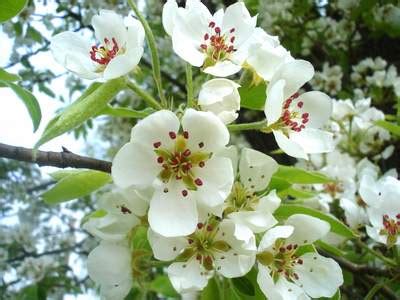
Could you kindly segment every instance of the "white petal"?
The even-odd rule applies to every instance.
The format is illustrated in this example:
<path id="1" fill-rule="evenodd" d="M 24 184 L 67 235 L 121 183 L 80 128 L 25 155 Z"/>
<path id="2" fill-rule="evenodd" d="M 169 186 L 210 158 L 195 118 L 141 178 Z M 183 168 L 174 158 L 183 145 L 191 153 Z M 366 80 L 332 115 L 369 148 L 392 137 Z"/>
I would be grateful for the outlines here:
<path id="1" fill-rule="evenodd" d="M 271 157 L 261 152 L 248 148 L 243 148 L 241 154 L 239 166 L 239 172 L 240 180 L 244 186 L 252 190 L 257 191 L 261 191 L 265 189 L 270 181 L 272 176 L 278 169 L 278 165 L 275 160 Z"/>
<path id="2" fill-rule="evenodd" d="M 239 114 L 233 111 L 225 111 L 218 114 L 217 115 L 220 120 L 225 124 L 229 124 L 236 120 L 238 118 Z"/>
<path id="3" fill-rule="evenodd" d="M 197 167 L 192 169 L 194 175 L 202 181 L 202 186 L 199 186 L 196 192 L 195 191 L 196 196 L 200 202 L 207 206 L 212 207 L 222 204 L 231 192 L 233 184 L 234 178 L 232 164 L 229 158 L 223 157 L 215 156 L 205 162 L 205 166 L 201 168 Z"/>
<path id="4" fill-rule="evenodd" d="M 306 126 L 313 128 L 319 128 L 323 126 L 323 125 L 327 123 L 332 114 L 332 101 L 330 97 L 324 93 L 316 91 L 313 91 L 304 93 L 299 96 L 298 101 L 303 101 L 303 106 L 300 112 L 305 112 L 309 113 L 309 121 Z"/>
<path id="5" fill-rule="evenodd" d="M 167 272 L 170 280 L 174 288 L 180 293 L 202 290 L 206 286 L 208 282 L 208 275 L 204 268 L 199 264 L 197 260 L 193 259 L 187 262 L 177 262 L 172 264 L 167 268 Z"/>
<path id="6" fill-rule="evenodd" d="M 176 2 L 176 0 L 169 0 L 164 4 L 162 14 L 162 23 L 164 28 L 168 35 L 172 36 L 174 25 L 174 20 L 176 16 L 178 10 L 178 6 Z"/>
<path id="7" fill-rule="evenodd" d="M 101 244 L 91 251 L 88 257 L 87 266 L 89 276 L 97 283 L 103 285 L 118 285 L 131 278 L 131 255 L 128 247 L 106 242 L 102 242 Z"/>
<path id="8" fill-rule="evenodd" d="M 238 169 L 238 165 L 239 159 L 238 150 L 236 146 L 235 145 L 231 145 L 231 146 L 226 147 L 221 151 L 217 154 L 220 156 L 226 157 L 230 159 L 233 167 L 234 175 L 235 179 Z"/>
<path id="9" fill-rule="evenodd" d="M 238 253 L 250 255 L 255 253 L 256 249 L 255 237 L 253 233 L 250 229 L 245 226 L 241 224 L 237 224 L 229 219 L 224 219 L 219 225 L 219 230 L 215 238 L 217 240 L 223 240 L 227 242 L 232 248 L 234 250 Z"/>
<path id="10" fill-rule="evenodd" d="M 107 284 L 103 284 L 100 289 L 100 292 L 102 299 L 109 300 L 124 300 L 130 291 L 133 285 L 133 282 L 131 278 L 120 283 L 116 286 L 117 285 Z"/>
<path id="11" fill-rule="evenodd" d="M 182 188 L 179 183 L 175 182 L 168 185 L 168 192 L 164 192 L 163 190 L 156 190 L 150 203 L 150 207 L 148 215 L 148 220 L 151 228 L 156 232 L 166 237 L 172 237 L 189 235 L 195 231 L 198 220 L 198 214 L 195 200 L 191 192 L 185 197 L 181 194 Z"/>
<path id="12" fill-rule="evenodd" d="M 280 238 L 287 238 L 293 233 L 294 229 L 292 226 L 276 226 L 266 232 L 262 238 L 259 244 L 258 248 L 258 252 L 263 252 L 261 251 L 267 250 L 274 245 L 275 241 Z"/>
<path id="13" fill-rule="evenodd" d="M 238 212 L 229 213 L 228 217 L 234 221 L 235 223 L 244 225 L 251 229 L 255 233 L 261 233 L 277 224 L 278 222 L 270 213 L 263 211 L 242 211 Z"/>
<path id="14" fill-rule="evenodd" d="M 386 244 L 387 242 L 387 236 L 385 235 L 381 235 L 380 232 L 383 228 L 368 226 L 366 226 L 366 231 L 369 237 L 376 241 L 380 243 Z"/>
<path id="15" fill-rule="evenodd" d="M 292 235 L 288 238 L 287 242 L 300 245 L 305 244 L 310 244 L 319 239 L 325 236 L 330 230 L 330 226 L 327 222 L 317 218 L 308 215 L 298 214 L 294 214 L 289 217 L 285 223 L 286 225 L 290 225 L 294 227 L 294 231 Z"/>
<path id="16" fill-rule="evenodd" d="M 259 203 L 256 208 L 257 211 L 263 211 L 272 213 L 280 206 L 281 200 L 277 195 L 276 192 L 276 190 L 273 190 L 270 192 L 265 196 L 261 198 L 260 197 Z"/>
<path id="17" fill-rule="evenodd" d="M 144 45 L 145 33 L 143 26 L 140 22 L 140 21 L 134 18 L 131 18 L 127 27 L 127 40 L 126 47 L 129 51 L 130 48 L 143 48 Z"/>
<path id="18" fill-rule="evenodd" d="M 278 121 L 281 117 L 283 108 L 283 104 L 285 100 L 284 96 L 285 80 L 278 80 L 275 84 L 269 83 L 267 90 L 267 98 L 264 110 L 264 112 L 269 126 L 270 125 Z"/>
<path id="19" fill-rule="evenodd" d="M 122 17 L 114 12 L 110 10 L 101 10 L 99 14 L 92 17 L 92 25 L 94 29 L 97 40 L 101 43 L 104 43 L 104 39 L 112 40 L 114 37 L 120 48 L 126 44 L 127 38 L 127 30 Z"/>
<path id="20" fill-rule="evenodd" d="M 311 63 L 307 61 L 303 60 L 295 60 L 281 65 L 274 75 L 270 82 L 271 85 L 278 81 L 282 79 L 286 81 L 284 92 L 284 99 L 287 99 L 295 93 L 307 82 L 314 76 L 314 69 Z"/>
<path id="21" fill-rule="evenodd" d="M 306 128 L 300 132 L 291 132 L 289 135 L 291 140 L 297 144 L 301 146 L 305 153 L 325 153 L 333 151 L 334 147 L 333 138 L 333 134 L 329 132 L 317 129 L 310 128 Z"/>
<path id="22" fill-rule="evenodd" d="M 158 234 L 149 227 L 148 234 L 148 239 L 152 249 L 154 257 L 160 260 L 169 261 L 175 259 L 185 247 L 189 246 L 186 238 L 180 237 L 172 237 L 168 238 Z"/>
<path id="23" fill-rule="evenodd" d="M 96 73 L 96 65 L 90 58 L 90 51 L 91 45 L 82 37 L 78 33 L 72 32 L 63 32 L 56 35 L 51 38 L 50 49 L 56 61 L 70 71 L 75 73 L 79 76 L 86 79 L 94 79 L 99 77 L 100 75 Z"/>
<path id="24" fill-rule="evenodd" d="M 120 194 L 121 203 L 131 210 L 135 215 L 140 216 L 144 216 L 147 212 L 149 205 L 149 203 L 153 193 L 153 189 L 151 188 L 144 190 L 138 190 L 132 187 L 127 187 L 129 188 L 122 189 L 117 192 L 118 197 Z"/>
<path id="25" fill-rule="evenodd" d="M 191 109 L 187 109 L 182 119 L 182 129 L 188 131 L 189 135 L 188 142 L 188 146 L 192 152 L 196 151 L 215 152 L 222 150 L 224 146 L 228 144 L 229 140 L 229 131 L 219 118 L 210 112 L 202 112 Z M 203 147 L 198 146 L 202 142 Z"/>
<path id="26" fill-rule="evenodd" d="M 172 132 L 176 133 L 179 131 L 180 125 L 179 119 L 177 117 L 173 112 L 166 110 L 161 110 L 152 114 L 140 121 L 133 127 L 131 135 L 131 140 L 138 142 L 154 149 L 154 143 L 161 142 L 161 148 L 165 148 L 172 151 L 175 144 L 175 140 L 170 138 L 169 133 Z"/>
<path id="27" fill-rule="evenodd" d="M 235 252 L 235 250 L 229 250 L 228 252 L 220 253 L 216 253 L 214 262 L 217 271 L 225 277 L 230 278 L 240 277 L 246 274 L 250 271 L 253 266 L 255 262 L 255 254 L 249 255 L 243 255 Z"/>
<path id="28" fill-rule="evenodd" d="M 160 171 L 160 168 L 157 163 L 155 154 L 151 148 L 135 142 L 131 142 L 126 144 L 119 150 L 114 158 L 111 171 L 114 182 L 118 187 L 125 188 L 132 185 L 139 188 L 145 188 L 151 185 Z"/>
<path id="29" fill-rule="evenodd" d="M 308 157 L 306 153 L 300 145 L 291 139 L 290 139 L 280 131 L 274 130 L 273 133 L 276 141 L 280 149 L 289 155 L 298 158 L 302 158 L 307 160 L 309 158 Z"/>
<path id="30" fill-rule="evenodd" d="M 226 77 L 235 74 L 240 71 L 242 67 L 238 64 L 236 64 L 228 60 L 223 60 L 225 61 L 219 61 L 213 66 L 208 67 L 203 70 L 204 73 L 210 74 L 214 76 L 221 77 Z"/>
<path id="31" fill-rule="evenodd" d="M 198 104 L 202 106 L 214 104 L 218 102 L 228 102 L 229 99 L 229 103 L 227 103 L 227 107 L 232 109 L 236 109 L 240 108 L 240 97 L 237 89 L 241 87 L 233 81 L 228 79 L 222 78 L 215 78 L 204 83 L 201 88 L 198 99 Z"/>
<path id="32" fill-rule="evenodd" d="M 301 285 L 306 293 L 312 298 L 327 297 L 332 297 L 343 283 L 343 275 L 340 266 L 332 259 L 323 257 L 316 253 L 306 253 L 300 257 L 304 261 L 302 265 L 297 264 L 294 268 L 295 272 L 298 274 L 299 278 L 296 282 Z"/>
<path id="33" fill-rule="evenodd" d="M 103 76 L 105 80 L 109 80 L 123 76 L 127 74 L 133 70 L 137 65 L 141 58 L 143 54 L 143 48 L 129 48 L 127 52 L 123 55 L 119 55 L 114 58 L 109 62 L 104 71 Z"/>

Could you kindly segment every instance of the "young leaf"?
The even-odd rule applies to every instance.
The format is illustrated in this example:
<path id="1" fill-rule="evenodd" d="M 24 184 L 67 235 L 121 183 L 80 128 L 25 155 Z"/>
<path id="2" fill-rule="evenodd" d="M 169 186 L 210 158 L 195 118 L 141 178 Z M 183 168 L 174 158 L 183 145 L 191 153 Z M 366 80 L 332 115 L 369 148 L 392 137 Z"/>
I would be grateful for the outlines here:
<path id="1" fill-rule="evenodd" d="M 4 22 L 12 18 L 17 15 L 24 9 L 28 2 L 28 0 L 1 0 L 0 3 L 0 23 Z"/>
<path id="2" fill-rule="evenodd" d="M 232 278 L 231 281 L 234 287 L 241 293 L 245 295 L 252 296 L 256 295 L 255 294 L 255 290 L 253 285 L 251 281 L 245 277 L 240 277 L 238 278 Z"/>
<path id="3" fill-rule="evenodd" d="M 55 186 L 41 195 L 44 201 L 49 204 L 56 204 L 81 197 L 87 195 L 100 188 L 111 181 L 111 177 L 108 173 L 92 170 L 79 170 L 79 172 L 72 173 L 66 176 L 59 180 Z"/>
<path id="4" fill-rule="evenodd" d="M 331 231 L 337 234 L 347 238 L 356 238 L 357 236 L 352 230 L 343 223 L 334 217 L 323 213 L 317 210 L 310 208 L 297 205 L 283 204 L 275 211 L 274 215 L 279 219 L 286 219 L 290 216 L 294 214 L 304 214 L 312 216 L 320 219 L 325 221 L 329 223 L 331 227 Z"/>
<path id="5" fill-rule="evenodd" d="M 266 99 L 266 85 L 264 82 L 256 86 L 243 86 L 238 89 L 241 99 L 241 106 L 247 108 L 255 110 L 263 110 L 264 108 L 265 103 Z"/>
<path id="6" fill-rule="evenodd" d="M 329 253 L 330 253 L 337 256 L 344 256 L 344 252 L 336 247 L 332 245 L 326 243 L 320 240 L 315 242 L 316 246 L 317 246 L 322 249 Z"/>
<path id="7" fill-rule="evenodd" d="M 149 289 L 153 291 L 166 297 L 176 298 L 179 296 L 178 294 L 173 287 L 167 275 L 158 275 L 150 284 Z"/>
<path id="8" fill-rule="evenodd" d="M 102 84 L 91 85 L 88 90 L 77 100 L 63 111 L 62 113 L 51 120 L 46 127 L 41 137 L 35 146 L 36 149 L 45 143 L 56 137 L 77 127 L 87 120 L 100 114 L 105 109 L 107 105 L 118 93 L 125 85 L 125 78 L 117 78 Z"/>
<path id="9" fill-rule="evenodd" d="M 292 184 L 306 184 L 327 183 L 334 181 L 323 174 L 319 173 L 320 172 L 309 171 L 295 167 L 289 166 L 280 165 L 278 171 L 272 176 L 276 178 L 282 179 Z"/>
<path id="10" fill-rule="evenodd" d="M 21 79 L 18 75 L 10 73 L 1 68 L 0 69 L 0 80 L 5 81 L 7 81 L 12 82 L 17 81 Z"/>
<path id="11" fill-rule="evenodd" d="M 391 133 L 395 135 L 400 136 L 400 126 L 394 123 L 389 122 L 384 120 L 380 120 L 375 122 L 376 125 L 387 130 Z"/>
<path id="12" fill-rule="evenodd" d="M 37 100 L 33 94 L 27 90 L 13 83 L 8 81 L 0 80 L 0 83 L 5 84 L 3 85 L 7 86 L 12 89 L 17 96 L 22 100 L 26 107 L 30 115 L 33 124 L 34 132 L 38 129 L 41 119 L 41 111 L 40 106 Z"/>
<path id="13" fill-rule="evenodd" d="M 203 289 L 201 293 L 200 300 L 211 300 L 218 299 L 219 292 L 219 288 L 215 276 L 208 281 L 208 282 L 207 286 Z"/>

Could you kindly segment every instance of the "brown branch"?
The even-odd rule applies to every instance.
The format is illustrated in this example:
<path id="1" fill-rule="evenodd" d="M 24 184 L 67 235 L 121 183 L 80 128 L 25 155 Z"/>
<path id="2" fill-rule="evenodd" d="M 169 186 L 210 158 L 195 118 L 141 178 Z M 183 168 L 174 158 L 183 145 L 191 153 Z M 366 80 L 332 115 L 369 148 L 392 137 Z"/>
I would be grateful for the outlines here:
<path id="1" fill-rule="evenodd" d="M 65 168 L 69 167 L 74 168 L 84 168 L 88 169 L 97 170 L 109 173 L 111 172 L 111 162 L 106 161 L 78 155 L 70 152 L 58 152 L 36 151 L 36 157 L 34 157 L 33 149 L 18 147 L 0 143 L 0 157 L 7 158 L 15 160 L 38 164 L 40 166 L 52 166 L 60 168 Z"/>

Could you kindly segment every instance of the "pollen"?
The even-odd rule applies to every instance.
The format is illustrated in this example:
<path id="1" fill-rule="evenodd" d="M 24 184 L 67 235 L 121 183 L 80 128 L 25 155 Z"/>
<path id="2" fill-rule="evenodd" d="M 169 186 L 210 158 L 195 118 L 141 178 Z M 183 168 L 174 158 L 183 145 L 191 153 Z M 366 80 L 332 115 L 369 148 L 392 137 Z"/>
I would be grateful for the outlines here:
<path id="1" fill-rule="evenodd" d="M 120 48 L 115 38 L 112 38 L 111 41 L 105 37 L 103 45 L 99 46 L 93 45 L 90 52 L 90 57 L 92 61 L 96 62 L 101 65 L 107 65 L 114 57 L 118 55 Z"/>

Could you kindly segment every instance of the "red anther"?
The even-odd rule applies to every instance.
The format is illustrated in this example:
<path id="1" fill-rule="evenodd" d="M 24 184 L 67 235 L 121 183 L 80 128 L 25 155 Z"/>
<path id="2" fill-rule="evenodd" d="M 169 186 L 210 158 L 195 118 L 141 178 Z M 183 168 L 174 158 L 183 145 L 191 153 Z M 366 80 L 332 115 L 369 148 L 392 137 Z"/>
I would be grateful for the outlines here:
<path id="1" fill-rule="evenodd" d="M 400 219 L 400 213 L 395 216 L 397 217 L 395 218 Z"/>
<path id="2" fill-rule="evenodd" d="M 309 113 L 303 113 L 302 116 L 302 118 L 308 118 L 309 117 Z"/>
<path id="3" fill-rule="evenodd" d="M 188 194 L 188 191 L 186 190 L 182 190 L 182 194 L 185 198 Z"/>
<path id="4" fill-rule="evenodd" d="M 124 206 L 121 206 L 121 212 L 124 214 L 128 214 L 126 213 L 131 214 L 132 213 L 131 210 L 130 210 Z"/>
<path id="5" fill-rule="evenodd" d="M 294 278 L 297 280 L 299 279 L 299 277 L 297 273 L 293 273 Z"/>
<path id="6" fill-rule="evenodd" d="M 189 137 L 189 132 L 188 131 L 184 131 L 183 133 L 183 137 L 186 139 L 190 138 Z"/>
<path id="7" fill-rule="evenodd" d="M 297 104 L 298 107 L 301 108 L 302 108 L 304 103 L 301 101 L 300 100 Z"/>
<path id="8" fill-rule="evenodd" d="M 295 93 L 291 96 L 294 100 L 295 99 L 298 98 L 300 94 L 297 92 Z"/>
<path id="9" fill-rule="evenodd" d="M 207 225 L 206 230 L 210 232 L 214 229 L 213 228 L 211 225 Z"/>
<path id="10" fill-rule="evenodd" d="M 202 186 L 203 184 L 202 180 L 199 178 L 198 178 L 194 181 L 197 186 Z"/>
<path id="11" fill-rule="evenodd" d="M 202 258 L 203 257 L 199 254 L 195 257 L 197 258 L 195 259 L 200 261 Z"/>
<path id="12" fill-rule="evenodd" d="M 164 162 L 164 158 L 160 156 L 160 157 L 157 158 L 157 162 L 161 164 L 162 163 Z"/>
<path id="13" fill-rule="evenodd" d="M 283 253 L 287 250 L 283 247 L 282 247 L 278 249 L 280 250 L 279 251 L 282 253 Z"/>
<path id="14" fill-rule="evenodd" d="M 230 34 L 231 33 L 235 32 L 235 28 L 231 28 L 230 30 Z"/>
<path id="15" fill-rule="evenodd" d="M 207 32 L 204 36 L 204 40 L 208 40 L 209 39 L 209 35 Z"/>
<path id="16" fill-rule="evenodd" d="M 289 277 L 290 275 L 288 271 L 286 271 L 284 272 L 285 276 Z"/>
<path id="17" fill-rule="evenodd" d="M 181 180 L 182 178 L 182 176 L 179 176 L 177 175 L 175 176 L 176 180 Z"/>
<path id="18" fill-rule="evenodd" d="M 197 226 L 198 229 L 202 229 L 204 225 L 203 223 L 198 223 Z"/>
<path id="19" fill-rule="evenodd" d="M 305 125 L 301 124 L 303 125 L 299 125 L 301 126 L 298 128 L 303 129 L 305 128 Z"/>
<path id="20" fill-rule="evenodd" d="M 220 27 L 215 27 L 215 31 L 218 35 L 219 33 L 220 35 L 221 31 Z"/>
<path id="21" fill-rule="evenodd" d="M 292 127 L 295 127 L 293 128 L 297 127 L 298 123 L 296 122 L 292 122 Z"/>
<path id="22" fill-rule="evenodd" d="M 292 246 L 293 248 L 292 244 L 288 244 L 290 245 L 287 245 L 286 249 L 288 250 L 292 250 Z"/>
<path id="23" fill-rule="evenodd" d="M 164 190 L 164 193 L 167 193 L 168 192 L 168 188 L 164 188 L 163 192 Z"/>
<path id="24" fill-rule="evenodd" d="M 205 147 L 204 146 L 204 142 L 201 142 L 197 145 L 201 148 Z"/>
<path id="25" fill-rule="evenodd" d="M 301 265 L 302 263 L 303 265 L 303 260 L 302 259 L 298 259 L 297 262 L 297 263 Z"/>
<path id="26" fill-rule="evenodd" d="M 233 43 L 234 43 L 235 39 L 235 36 L 233 36 L 230 38 L 230 42 Z"/>
<path id="27" fill-rule="evenodd" d="M 298 247 L 297 243 L 296 245 L 295 243 L 293 246 L 294 249 L 297 249 Z"/>
<path id="28" fill-rule="evenodd" d="M 283 272 L 283 269 L 278 269 L 279 274 L 280 273 Z"/>
<path id="29" fill-rule="evenodd" d="M 386 213 L 383 217 L 385 219 L 389 219 L 389 217 Z"/>
<path id="30" fill-rule="evenodd" d="M 176 137 L 176 133 L 171 131 L 170 133 L 169 131 L 169 136 L 171 139 L 175 139 Z"/>
<path id="31" fill-rule="evenodd" d="M 188 239 L 188 243 L 191 244 L 194 242 L 193 239 Z"/>
<path id="32" fill-rule="evenodd" d="M 105 45 L 106 44 L 110 43 L 109 42 L 108 38 L 104 38 Z"/>
<path id="33" fill-rule="evenodd" d="M 285 123 L 285 125 L 289 126 L 293 123 L 292 122 L 291 120 L 287 120 L 283 123 Z"/>
<path id="34" fill-rule="evenodd" d="M 228 54 L 229 53 L 234 51 L 234 46 L 232 45 L 228 47 L 230 48 L 227 49 Z"/>
<path id="35" fill-rule="evenodd" d="M 309 119 L 305 118 L 302 120 L 303 125 L 304 124 L 308 123 Z"/>
<path id="36" fill-rule="evenodd" d="M 200 45 L 200 46 L 203 50 L 207 50 L 207 45 L 203 44 Z"/>
<path id="37" fill-rule="evenodd" d="M 188 149 L 187 149 L 182 153 L 183 155 L 183 156 L 187 157 L 191 155 L 191 151 Z"/>
<path id="38" fill-rule="evenodd" d="M 215 24 L 215 22 L 211 21 L 209 24 L 210 29 L 211 28 L 214 28 Z"/>
<path id="39" fill-rule="evenodd" d="M 154 148 L 159 148 L 161 146 L 161 142 L 156 142 L 153 144 Z"/>
<path id="40" fill-rule="evenodd" d="M 206 164 L 202 161 L 200 162 L 199 163 L 199 167 L 203 168 L 205 165 Z"/>
<path id="41" fill-rule="evenodd" d="M 211 36 L 211 39 L 210 37 L 211 42 L 213 42 L 214 44 L 216 37 L 215 36 Z"/>
<path id="42" fill-rule="evenodd" d="M 174 165 L 178 164 L 179 162 L 177 158 L 175 157 L 174 156 L 171 160 L 171 163 Z"/>

